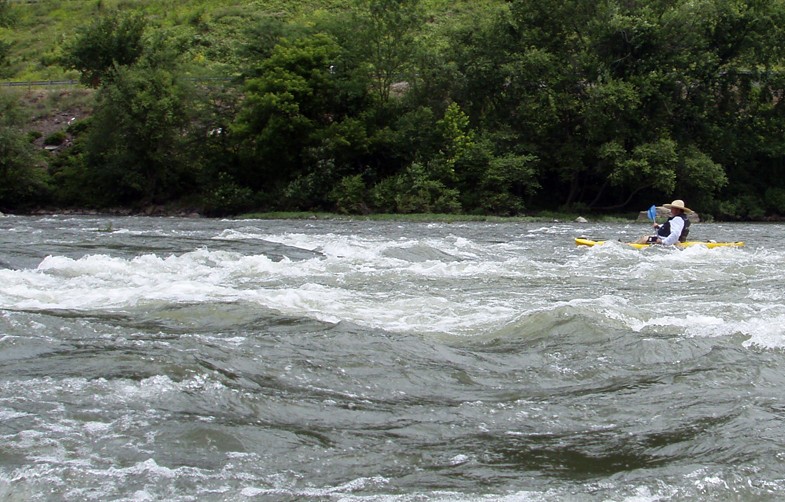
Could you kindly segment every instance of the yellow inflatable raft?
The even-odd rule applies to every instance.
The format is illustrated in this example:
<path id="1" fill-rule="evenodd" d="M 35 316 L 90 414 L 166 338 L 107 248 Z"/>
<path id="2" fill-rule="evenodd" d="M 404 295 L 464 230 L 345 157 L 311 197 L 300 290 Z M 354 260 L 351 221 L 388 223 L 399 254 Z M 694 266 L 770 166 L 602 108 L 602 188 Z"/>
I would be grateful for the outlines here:
<path id="1" fill-rule="evenodd" d="M 732 242 L 700 241 L 689 241 L 674 245 L 681 248 L 693 246 L 704 246 L 710 249 L 720 247 L 744 247 L 744 242 L 740 241 Z M 598 241 L 580 237 L 574 239 L 577 246 L 595 246 L 603 244 L 608 241 Z M 623 244 L 639 249 L 646 248 L 657 244 L 641 244 L 629 242 Z"/>

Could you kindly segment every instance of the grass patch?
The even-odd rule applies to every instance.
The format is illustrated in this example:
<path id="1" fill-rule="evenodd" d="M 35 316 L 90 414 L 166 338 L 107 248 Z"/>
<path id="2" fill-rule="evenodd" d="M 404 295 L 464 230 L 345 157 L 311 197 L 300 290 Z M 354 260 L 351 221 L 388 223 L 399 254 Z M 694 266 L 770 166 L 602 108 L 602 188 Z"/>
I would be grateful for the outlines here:
<path id="1" fill-rule="evenodd" d="M 251 2 L 240 0 L 184 0 L 175 2 L 171 0 L 70 0 L 66 2 L 51 0 L 38 0 L 34 2 L 10 2 L 9 7 L 14 22 L 9 27 L 0 27 L 0 41 L 12 41 L 7 68 L 3 69 L 0 80 L 25 81 L 78 79 L 78 73 L 58 66 L 57 61 L 66 43 L 100 14 L 115 10 L 141 12 L 151 21 L 150 30 L 178 27 L 200 33 L 200 37 L 209 42 L 204 57 L 195 68 L 196 73 L 222 76 L 233 71 L 231 59 L 238 56 L 234 53 L 248 41 L 248 28 L 261 21 L 273 18 L 304 25 L 310 25 L 317 19 L 350 11 L 355 8 L 354 0 L 304 0 L 298 3 L 287 0 L 258 0 Z M 424 0 L 423 5 L 428 21 L 422 25 L 422 35 L 436 31 L 461 19 L 471 22 L 478 14 L 503 7 L 506 3 L 501 0 Z"/>

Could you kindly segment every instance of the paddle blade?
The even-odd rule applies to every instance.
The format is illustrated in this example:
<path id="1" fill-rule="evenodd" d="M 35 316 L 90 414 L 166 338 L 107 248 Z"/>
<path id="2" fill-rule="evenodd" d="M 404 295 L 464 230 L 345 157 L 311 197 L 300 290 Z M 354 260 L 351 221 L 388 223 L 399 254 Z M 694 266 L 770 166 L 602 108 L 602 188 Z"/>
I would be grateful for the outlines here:
<path id="1" fill-rule="evenodd" d="M 648 209 L 648 218 L 653 222 L 655 221 L 656 217 L 656 207 L 657 206 L 653 205 Z"/>

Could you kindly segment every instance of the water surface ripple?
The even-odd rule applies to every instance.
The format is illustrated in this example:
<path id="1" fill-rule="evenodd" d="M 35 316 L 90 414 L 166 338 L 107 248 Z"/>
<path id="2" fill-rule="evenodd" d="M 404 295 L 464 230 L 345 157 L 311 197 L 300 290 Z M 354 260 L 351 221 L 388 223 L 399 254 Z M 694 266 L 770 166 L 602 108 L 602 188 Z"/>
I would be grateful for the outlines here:
<path id="1" fill-rule="evenodd" d="M 339 500 L 343 501 L 570 500 L 625 501 L 702 500 L 778 500 L 785 489 L 785 258 L 779 240 L 784 224 L 702 224 L 692 227 L 696 239 L 746 240 L 745 249 L 634 250 L 616 242 L 597 248 L 576 248 L 572 238 L 580 235 L 627 240 L 647 231 L 643 224 L 334 222 L 66 216 L 0 218 L 0 500 Z"/>

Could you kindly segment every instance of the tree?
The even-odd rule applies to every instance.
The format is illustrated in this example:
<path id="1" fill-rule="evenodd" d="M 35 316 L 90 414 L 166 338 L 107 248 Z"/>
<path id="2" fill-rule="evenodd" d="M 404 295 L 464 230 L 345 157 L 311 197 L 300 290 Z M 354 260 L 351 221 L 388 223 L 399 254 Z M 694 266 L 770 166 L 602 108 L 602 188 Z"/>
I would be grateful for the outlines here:
<path id="1" fill-rule="evenodd" d="M 24 118 L 20 111 L 16 100 L 6 95 L 0 95 L 0 143 L 0 210 L 16 209 L 45 202 L 49 192 L 49 178 L 42 161 L 36 154 L 35 149 L 21 129 L 20 124 Z"/>
<path id="2" fill-rule="evenodd" d="M 582 205 L 619 208 L 631 204 L 648 191 L 665 195 L 692 187 L 686 176 L 701 176 L 697 184 L 716 194 L 726 181 L 722 166 L 711 158 L 722 150 L 711 139 L 723 125 L 716 113 L 724 95 L 719 86 L 724 69 L 763 60 L 754 56 L 752 33 L 764 24 L 753 21 L 752 11 L 766 10 L 733 0 L 624 2 L 614 0 L 547 2 L 516 0 L 510 2 L 509 16 L 499 16 L 488 32 L 468 40 L 481 40 L 495 50 L 482 52 L 489 63 L 478 66 L 476 58 L 456 57 L 464 77 L 457 82 L 488 82 L 489 88 L 464 95 L 483 96 L 480 120 L 491 130 L 506 130 L 526 152 L 539 158 L 539 180 L 550 200 L 539 200 L 544 205 L 560 199 L 563 207 Z M 682 161 L 703 157 L 699 170 L 678 167 Z M 738 115 L 741 105 L 724 101 Z M 477 54 L 482 48 L 464 49 L 467 54 Z"/>
<path id="3" fill-rule="evenodd" d="M 473 145 L 474 137 L 474 133 L 470 128 L 470 124 L 469 117 L 463 112 L 458 104 L 453 102 L 446 109 L 443 119 L 437 122 L 437 125 L 441 131 L 444 141 L 442 152 L 448 167 L 452 170 L 455 164 Z"/>
<path id="4" fill-rule="evenodd" d="M 146 25 L 146 20 L 142 15 L 135 13 L 114 13 L 98 17 L 94 22 L 81 31 L 65 45 L 61 64 L 67 69 L 75 69 L 81 73 L 80 82 L 96 89 L 104 79 L 113 75 L 112 70 L 118 67 L 132 65 L 142 56 L 144 45 L 142 39 Z"/>
<path id="5" fill-rule="evenodd" d="M 417 48 L 416 34 L 423 21 L 420 0 L 358 0 L 357 5 L 357 17 L 353 25 L 357 27 L 356 49 L 360 50 L 368 63 L 374 84 L 375 95 L 385 104 L 390 98 L 392 84 L 398 81 L 404 81 L 413 76 L 406 71 L 412 69 L 413 57 Z"/>
<path id="6" fill-rule="evenodd" d="M 384 179 L 374 187 L 373 192 L 376 206 L 383 211 L 402 213 L 457 213 L 461 211 L 458 190 L 448 187 L 434 175 L 433 171 L 441 171 L 440 167 L 432 165 L 425 166 L 419 163 L 413 163 L 398 175 Z"/>
<path id="7" fill-rule="evenodd" d="M 88 146 L 88 158 L 95 171 L 99 186 L 109 189 L 116 204 L 138 204 L 163 203 L 182 194 L 183 177 L 186 171 L 183 160 L 184 149 L 183 140 L 188 121 L 186 100 L 188 95 L 181 81 L 168 69 L 143 67 L 118 68 L 113 74 L 112 81 L 102 87 L 94 117 L 94 125 Z"/>
<path id="8" fill-rule="evenodd" d="M 261 64 L 260 77 L 247 80 L 245 87 L 246 98 L 233 127 L 233 132 L 244 141 L 250 171 L 244 174 L 244 182 L 257 190 L 268 184 L 292 178 L 301 169 L 300 161 L 303 149 L 314 145 L 312 134 L 319 124 L 325 125 L 330 119 L 329 101 L 334 97 L 330 67 L 338 57 L 339 48 L 333 39 L 326 35 L 320 34 L 308 38 L 291 41 L 284 39 L 276 47 L 270 57 Z"/>
<path id="9" fill-rule="evenodd" d="M 8 74 L 7 68 L 9 65 L 9 59 L 8 57 L 10 53 L 12 45 L 1 40 L 0 41 L 0 77 L 4 77 Z"/>
<path id="10" fill-rule="evenodd" d="M 628 194 L 627 199 L 620 202 L 617 207 L 624 207 L 640 191 L 652 189 L 665 193 L 672 193 L 676 187 L 676 174 L 679 158 L 677 151 L 677 144 L 669 138 L 661 138 L 654 142 L 638 144 L 630 151 L 626 150 L 623 145 L 616 141 L 612 141 L 603 145 L 599 151 L 599 157 L 602 161 L 607 181 L 603 188 L 609 186 L 617 190 L 622 189 Z M 599 190 L 593 202 L 599 201 L 603 190 Z"/>
<path id="11" fill-rule="evenodd" d="M 298 207 L 328 204 L 331 187 L 345 176 L 356 174 L 355 156 L 364 150 L 368 141 L 364 125 L 355 118 L 366 94 L 355 91 L 354 74 L 351 68 L 341 67 L 342 50 L 333 37 L 322 32 L 294 40 L 283 39 L 274 49 L 270 57 L 262 63 L 258 77 L 249 79 L 245 87 L 245 101 L 231 130 L 239 139 L 243 150 L 241 170 L 237 174 L 238 182 L 274 197 L 278 203 Z"/>

